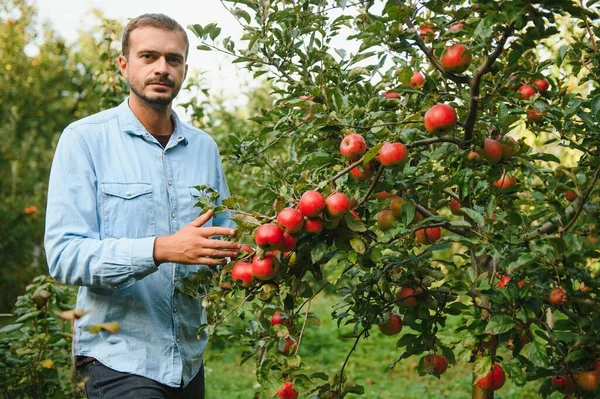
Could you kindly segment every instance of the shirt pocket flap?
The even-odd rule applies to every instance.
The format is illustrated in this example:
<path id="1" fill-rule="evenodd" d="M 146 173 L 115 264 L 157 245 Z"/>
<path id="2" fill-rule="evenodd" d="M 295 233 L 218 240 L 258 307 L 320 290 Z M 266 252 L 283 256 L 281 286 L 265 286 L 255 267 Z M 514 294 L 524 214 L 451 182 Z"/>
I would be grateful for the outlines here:
<path id="1" fill-rule="evenodd" d="M 104 194 L 114 196 L 125 199 L 132 199 L 142 195 L 152 193 L 153 189 L 152 184 L 148 183 L 102 183 L 102 190 Z"/>

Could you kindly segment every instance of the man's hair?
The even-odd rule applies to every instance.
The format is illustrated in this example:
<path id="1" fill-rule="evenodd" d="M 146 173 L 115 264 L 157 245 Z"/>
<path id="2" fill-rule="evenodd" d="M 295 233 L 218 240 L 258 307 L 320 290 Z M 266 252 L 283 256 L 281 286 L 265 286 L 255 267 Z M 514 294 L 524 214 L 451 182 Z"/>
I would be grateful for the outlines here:
<path id="1" fill-rule="evenodd" d="M 182 33 L 185 39 L 186 46 L 185 53 L 185 59 L 187 59 L 189 48 L 189 42 L 187 34 L 182 26 L 178 22 L 166 15 L 155 13 L 150 13 L 141 15 L 129 21 L 127 25 L 125 26 L 122 37 L 122 53 L 125 57 L 129 57 L 130 43 L 130 33 L 136 29 L 147 27 L 152 27 L 172 31 L 177 31 Z"/>

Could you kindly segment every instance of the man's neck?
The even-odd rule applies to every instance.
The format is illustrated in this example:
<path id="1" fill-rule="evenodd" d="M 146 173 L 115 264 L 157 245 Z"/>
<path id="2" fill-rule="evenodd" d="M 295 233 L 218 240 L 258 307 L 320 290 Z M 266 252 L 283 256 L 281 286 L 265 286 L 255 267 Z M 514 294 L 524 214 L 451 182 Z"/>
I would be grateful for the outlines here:
<path id="1" fill-rule="evenodd" d="M 174 129 L 174 124 L 171 115 L 171 105 L 163 107 L 153 107 L 141 100 L 136 95 L 131 95 L 129 99 L 129 107 L 133 113 L 146 129 L 150 133 L 154 135 L 171 135 Z"/>

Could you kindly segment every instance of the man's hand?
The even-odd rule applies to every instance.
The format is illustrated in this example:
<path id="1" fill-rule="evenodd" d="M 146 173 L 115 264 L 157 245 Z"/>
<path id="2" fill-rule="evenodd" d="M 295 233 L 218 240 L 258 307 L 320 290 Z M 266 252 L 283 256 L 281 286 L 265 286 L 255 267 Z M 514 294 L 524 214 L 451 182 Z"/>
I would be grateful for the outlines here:
<path id="1" fill-rule="evenodd" d="M 240 246 L 239 243 L 209 238 L 216 236 L 234 236 L 235 230 L 229 228 L 215 227 L 201 227 L 213 216 L 213 211 L 210 210 L 190 223 L 174 234 L 167 236 L 161 236 L 156 238 L 154 245 L 154 250 L 153 254 L 156 265 L 167 262 L 171 262 L 185 264 L 205 264 L 211 266 L 221 265 L 226 263 L 225 257 L 237 257 Z"/>

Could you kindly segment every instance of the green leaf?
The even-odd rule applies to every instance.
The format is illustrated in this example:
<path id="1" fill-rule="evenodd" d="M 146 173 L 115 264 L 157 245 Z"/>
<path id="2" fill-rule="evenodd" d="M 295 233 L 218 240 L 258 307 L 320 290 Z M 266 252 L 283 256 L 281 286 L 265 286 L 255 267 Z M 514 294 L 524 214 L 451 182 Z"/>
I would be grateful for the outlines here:
<path id="1" fill-rule="evenodd" d="M 232 14 L 237 18 L 243 18 L 248 25 L 251 21 L 251 18 L 249 13 L 244 10 L 237 7 L 236 7 L 232 9 Z"/>
<path id="2" fill-rule="evenodd" d="M 366 246 L 365 244 L 360 237 L 353 237 L 350 241 L 350 243 L 352 247 L 357 253 L 363 255 L 366 251 Z"/>
<path id="3" fill-rule="evenodd" d="M 489 16 L 491 17 L 486 17 L 481 20 L 476 28 L 473 34 L 483 40 L 485 40 L 493 35 L 493 25 L 494 21 L 493 17 Z"/>
<path id="4" fill-rule="evenodd" d="M 477 359 L 474 364 L 474 371 L 478 379 L 484 376 L 490 371 L 492 364 L 492 360 L 490 356 L 488 356 Z"/>
<path id="5" fill-rule="evenodd" d="M 327 275 L 327 280 L 330 284 L 335 285 L 342 275 L 344 271 L 348 264 L 346 260 L 340 258 L 338 255 L 342 255 L 338 253 L 325 265 L 326 267 L 335 265 L 334 269 Z"/>
<path id="6" fill-rule="evenodd" d="M 358 232 L 364 232 L 367 230 L 365 226 L 362 221 L 356 219 L 352 214 L 348 213 L 347 213 L 345 214 L 344 215 L 344 220 L 348 228 L 353 231 Z"/>
<path id="7" fill-rule="evenodd" d="M 591 111 L 594 117 L 597 121 L 600 121 L 600 95 L 596 95 L 592 100 L 591 103 Z"/>
<path id="8" fill-rule="evenodd" d="M 509 331 L 515 327 L 515 323 L 510 317 L 503 315 L 498 315 L 492 317 L 489 321 L 486 327 L 486 333 L 494 335 L 501 334 L 505 332 Z"/>
<path id="9" fill-rule="evenodd" d="M 0 334 L 7 334 L 16 330 L 20 328 L 23 324 L 24 323 L 20 323 L 16 324 L 13 324 L 7 325 L 0 329 Z"/>
<path id="10" fill-rule="evenodd" d="M 383 143 L 379 143 L 370 149 L 364 156 L 363 165 L 366 164 L 371 161 L 378 155 L 379 151 L 383 145 Z"/>
<path id="11" fill-rule="evenodd" d="M 325 254 L 327 250 L 327 243 L 324 241 L 320 241 L 317 245 L 312 248 L 311 253 L 311 262 L 314 264 L 318 263 L 322 259 Z"/>
<path id="12" fill-rule="evenodd" d="M 212 51 L 212 48 L 207 45 L 202 44 L 197 46 L 197 49 L 203 51 Z"/>
<path id="13" fill-rule="evenodd" d="M 479 225 L 485 225 L 483 216 L 478 212 L 469 208 L 463 207 L 460 210 L 473 220 Z"/>
<path id="14" fill-rule="evenodd" d="M 35 311 L 33 312 L 28 313 L 24 315 L 23 315 L 16 320 L 15 319 L 15 323 L 21 323 L 37 317 L 42 313 L 39 311 Z"/>

